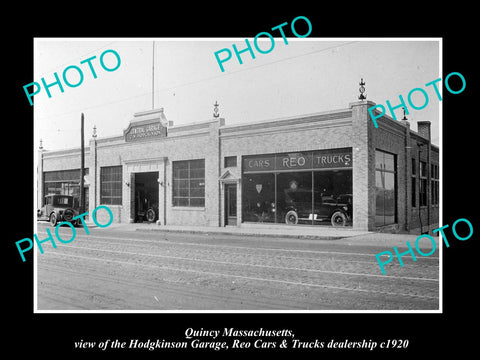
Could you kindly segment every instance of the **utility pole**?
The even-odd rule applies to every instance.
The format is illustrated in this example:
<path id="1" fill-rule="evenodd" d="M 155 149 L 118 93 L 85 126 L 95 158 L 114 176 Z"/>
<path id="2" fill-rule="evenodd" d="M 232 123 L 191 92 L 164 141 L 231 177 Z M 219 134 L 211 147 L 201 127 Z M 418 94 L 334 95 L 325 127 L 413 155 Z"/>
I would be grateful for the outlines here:
<path id="1" fill-rule="evenodd" d="M 80 212 L 82 215 L 85 211 L 85 202 L 84 183 L 84 165 L 85 167 L 84 160 L 84 128 L 84 115 L 85 114 L 81 113 L 81 159 L 80 180 Z"/>

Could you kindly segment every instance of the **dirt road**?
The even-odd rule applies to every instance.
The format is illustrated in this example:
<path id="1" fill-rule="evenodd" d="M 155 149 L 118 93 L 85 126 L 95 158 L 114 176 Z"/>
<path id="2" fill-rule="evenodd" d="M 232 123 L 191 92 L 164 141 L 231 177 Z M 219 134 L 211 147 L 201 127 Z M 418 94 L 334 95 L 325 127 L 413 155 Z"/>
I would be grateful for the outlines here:
<path id="1" fill-rule="evenodd" d="M 92 229 L 90 235 L 84 234 L 83 229 L 78 229 L 76 239 L 68 244 L 59 244 L 55 250 L 45 242 L 43 254 L 37 253 L 37 310 L 277 310 L 435 310 L 439 307 L 438 251 L 428 257 L 419 257 L 415 263 L 408 255 L 404 257 L 405 266 L 401 268 L 398 262 L 386 267 L 387 275 L 382 275 L 374 255 L 387 249 L 384 243 L 376 245 L 370 240 L 356 246 L 355 238 L 330 241 L 245 237 L 222 235 L 164 233 L 159 231 L 121 231 L 117 229 Z M 39 222 L 38 234 L 41 239 L 46 237 L 45 229 L 48 225 Z M 66 239 L 70 238 L 71 230 L 67 227 L 60 230 Z"/>

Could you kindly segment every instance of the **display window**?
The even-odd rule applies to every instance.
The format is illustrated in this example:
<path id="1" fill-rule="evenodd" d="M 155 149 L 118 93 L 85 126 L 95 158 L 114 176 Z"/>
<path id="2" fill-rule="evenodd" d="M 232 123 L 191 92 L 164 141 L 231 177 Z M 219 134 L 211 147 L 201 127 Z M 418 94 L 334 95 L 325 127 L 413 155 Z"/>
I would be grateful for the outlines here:
<path id="1" fill-rule="evenodd" d="M 243 179 L 243 220 L 247 222 L 277 222 L 276 216 L 275 199 L 275 177 L 273 173 L 262 174 L 247 174 Z"/>
<path id="2" fill-rule="evenodd" d="M 341 226 L 352 225 L 352 190 L 351 149 L 332 149 L 334 150 L 311 151 L 298 153 L 270 154 L 243 157 L 243 171 L 242 180 L 243 186 L 242 201 L 244 222 L 257 222 L 282 223 L 292 225 L 326 225 Z"/>
<path id="3" fill-rule="evenodd" d="M 73 196 L 78 204 L 80 197 L 80 169 L 75 169 L 73 170 L 64 170 L 58 171 L 44 172 L 43 180 L 44 194 L 46 195 L 50 194 L 69 195 Z M 86 203 L 88 206 L 88 190 L 87 185 L 85 190 L 86 196 Z M 89 168 L 84 168 L 84 175 L 88 176 L 89 172 Z"/>

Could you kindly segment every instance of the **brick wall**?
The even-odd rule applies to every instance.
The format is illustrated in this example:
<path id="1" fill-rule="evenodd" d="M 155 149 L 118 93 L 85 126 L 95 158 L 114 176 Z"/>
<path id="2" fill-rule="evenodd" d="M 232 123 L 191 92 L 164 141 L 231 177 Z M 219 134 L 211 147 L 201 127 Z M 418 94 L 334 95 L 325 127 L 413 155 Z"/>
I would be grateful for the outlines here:
<path id="1" fill-rule="evenodd" d="M 86 152 L 85 164 L 89 169 L 90 197 L 90 213 L 100 204 L 100 167 L 122 165 L 122 205 L 109 205 L 117 222 L 132 222 L 132 190 L 128 184 L 131 180 L 131 174 L 139 172 L 158 171 L 159 213 L 159 223 L 170 225 L 197 225 L 224 226 L 224 200 L 219 177 L 226 172 L 223 161 L 225 156 L 237 156 L 237 165 L 227 182 L 237 184 L 237 207 L 238 225 L 242 219 L 242 193 L 241 178 L 242 156 L 250 155 L 352 147 L 353 165 L 353 228 L 367 230 L 383 230 L 375 228 L 375 148 L 395 154 L 397 161 L 397 224 L 387 230 L 413 232 L 420 228 L 420 218 L 424 224 L 439 222 L 438 206 L 427 209 L 411 206 L 411 157 L 438 164 L 439 158 L 438 150 L 434 147 L 428 152 L 423 150 L 419 155 L 417 142 L 429 144 L 429 140 L 410 130 L 408 123 L 393 120 L 385 116 L 377 120 L 379 128 L 374 128 L 367 109 L 375 104 L 367 100 L 349 104 L 349 108 L 333 111 L 239 125 L 226 126 L 223 118 L 168 128 L 168 137 L 128 142 L 121 136 L 91 140 Z M 172 207 L 172 162 L 193 159 L 205 159 L 205 208 Z M 42 183 L 43 171 L 65 170 L 80 167 L 80 149 L 41 153 L 38 184 Z M 428 178 L 428 198 L 432 197 Z"/>

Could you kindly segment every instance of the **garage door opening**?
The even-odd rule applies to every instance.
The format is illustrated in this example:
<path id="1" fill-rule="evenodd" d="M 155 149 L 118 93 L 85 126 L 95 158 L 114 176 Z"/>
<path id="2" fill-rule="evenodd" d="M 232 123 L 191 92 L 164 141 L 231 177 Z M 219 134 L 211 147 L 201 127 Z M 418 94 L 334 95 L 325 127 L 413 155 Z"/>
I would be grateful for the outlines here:
<path id="1" fill-rule="evenodd" d="M 155 222 L 158 218 L 158 214 L 159 186 L 158 182 L 159 172 L 146 172 L 144 173 L 134 173 L 134 190 L 135 194 L 134 211 L 134 222 Z"/>

